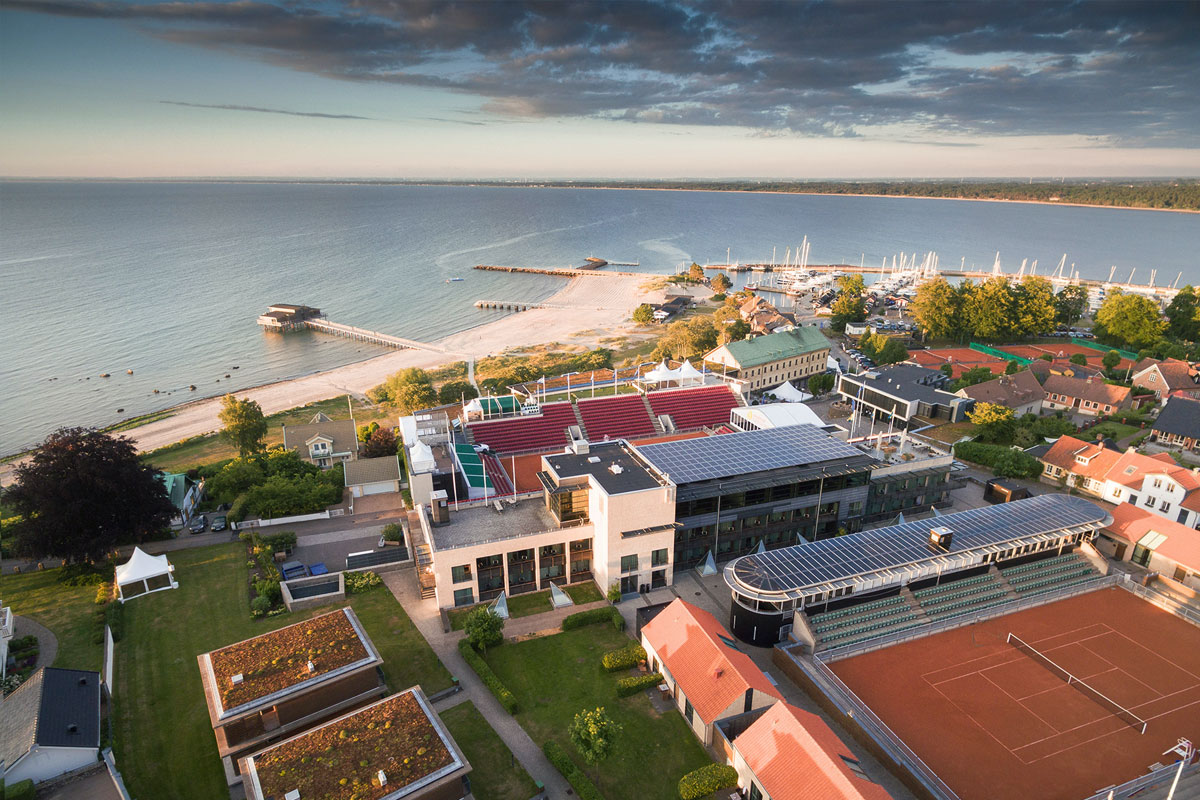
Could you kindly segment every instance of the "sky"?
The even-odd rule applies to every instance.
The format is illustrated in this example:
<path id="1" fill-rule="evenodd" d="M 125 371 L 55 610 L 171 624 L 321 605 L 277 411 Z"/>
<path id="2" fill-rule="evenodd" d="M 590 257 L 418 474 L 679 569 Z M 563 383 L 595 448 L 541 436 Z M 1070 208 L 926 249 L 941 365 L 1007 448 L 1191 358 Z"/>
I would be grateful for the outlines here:
<path id="1" fill-rule="evenodd" d="M 757 2 L 753 0 L 678 2 L 446 2 L 415 0 L 169 2 L 97 0 L 0 0 L 0 175 L 11 177 L 549 178 L 1016 178 L 1200 176 L 1200 2 Z"/>

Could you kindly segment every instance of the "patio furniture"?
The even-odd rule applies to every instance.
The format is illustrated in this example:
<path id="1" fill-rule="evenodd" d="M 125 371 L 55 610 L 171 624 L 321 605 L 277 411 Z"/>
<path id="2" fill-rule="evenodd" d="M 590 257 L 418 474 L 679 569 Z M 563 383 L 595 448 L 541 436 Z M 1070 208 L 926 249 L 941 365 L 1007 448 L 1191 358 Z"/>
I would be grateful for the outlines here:
<path id="1" fill-rule="evenodd" d="M 330 573 L 327 567 L 322 561 L 310 566 L 309 573 L 314 576 L 324 575 Z"/>

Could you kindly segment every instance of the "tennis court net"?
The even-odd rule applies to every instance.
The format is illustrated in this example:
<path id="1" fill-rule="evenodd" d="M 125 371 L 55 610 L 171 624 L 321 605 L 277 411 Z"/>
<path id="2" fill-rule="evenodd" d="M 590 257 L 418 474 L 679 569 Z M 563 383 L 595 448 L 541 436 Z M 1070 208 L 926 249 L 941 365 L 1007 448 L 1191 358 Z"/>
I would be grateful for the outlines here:
<path id="1" fill-rule="evenodd" d="M 1010 632 L 1006 641 L 1088 697 L 1133 727 L 1137 728 L 1143 735 L 1146 731 L 1147 722 L 1098 691 L 1062 667 L 1014 634 Z"/>

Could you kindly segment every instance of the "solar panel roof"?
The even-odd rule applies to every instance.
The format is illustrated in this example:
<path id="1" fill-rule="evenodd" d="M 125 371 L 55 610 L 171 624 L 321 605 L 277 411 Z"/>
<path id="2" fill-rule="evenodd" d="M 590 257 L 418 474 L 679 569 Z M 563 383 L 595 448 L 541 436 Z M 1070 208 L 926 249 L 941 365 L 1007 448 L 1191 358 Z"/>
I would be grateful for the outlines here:
<path id="1" fill-rule="evenodd" d="M 806 465 L 862 456 L 862 452 L 812 425 L 796 425 L 787 427 L 637 446 L 640 454 L 677 484 L 727 477 L 800 465 Z"/>
<path id="2" fill-rule="evenodd" d="M 1105 510 L 1083 498 L 1057 494 L 1047 494 L 1021 500 L 949 514 L 935 519 L 916 521 L 741 557 L 727 565 L 725 579 L 733 589 L 761 593 L 784 593 L 941 557 L 928 544 L 931 527 L 944 526 L 953 531 L 952 543 L 943 556 L 1082 526 L 1101 526 L 1111 519 Z"/>

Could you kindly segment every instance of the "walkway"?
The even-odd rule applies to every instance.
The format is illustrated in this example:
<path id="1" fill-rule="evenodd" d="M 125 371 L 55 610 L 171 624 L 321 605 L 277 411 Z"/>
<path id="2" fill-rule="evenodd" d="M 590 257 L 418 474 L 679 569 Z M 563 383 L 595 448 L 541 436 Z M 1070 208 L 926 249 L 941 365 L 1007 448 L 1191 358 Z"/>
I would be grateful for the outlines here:
<path id="1" fill-rule="evenodd" d="M 28 617 L 14 615 L 14 638 L 19 638 L 31 635 L 37 636 L 39 649 L 38 659 L 33 670 L 43 667 L 52 666 L 58 652 L 58 644 L 56 636 L 46 627 Z"/>
<path id="2" fill-rule="evenodd" d="M 443 632 L 440 612 L 433 600 L 420 600 L 412 571 L 403 570 L 382 574 L 383 580 L 446 667 L 458 680 L 463 691 L 435 703 L 435 709 L 444 710 L 469 700 L 473 703 L 533 779 L 545 786 L 545 796 L 551 798 L 566 798 L 573 793 L 567 781 L 546 759 L 539 744 L 535 743 L 521 727 L 513 716 L 507 713 L 458 652 L 457 642 L 465 635 L 460 631 Z M 558 621 L 547 619 L 553 615 L 559 615 L 563 609 L 512 621 L 506 627 L 506 634 L 520 633 L 524 629 L 558 625 Z M 567 613 L 579 610 L 571 607 Z"/>

